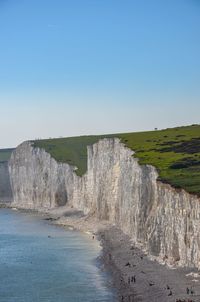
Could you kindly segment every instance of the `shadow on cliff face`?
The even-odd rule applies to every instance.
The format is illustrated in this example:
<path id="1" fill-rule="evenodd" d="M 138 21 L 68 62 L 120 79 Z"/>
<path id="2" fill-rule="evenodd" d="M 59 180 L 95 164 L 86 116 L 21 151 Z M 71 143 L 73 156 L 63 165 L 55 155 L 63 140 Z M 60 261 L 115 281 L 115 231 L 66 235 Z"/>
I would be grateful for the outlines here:
<path id="1" fill-rule="evenodd" d="M 13 198 L 11 186 L 9 173 L 8 168 L 8 162 L 6 161 L 0 161 L 0 202 L 10 202 L 14 199 Z"/>
<path id="2" fill-rule="evenodd" d="M 62 182 L 58 187 L 56 192 L 55 195 L 55 202 L 57 206 L 62 206 L 66 205 L 66 204 L 68 200 L 67 192 L 65 186 L 64 182 L 63 184 Z"/>

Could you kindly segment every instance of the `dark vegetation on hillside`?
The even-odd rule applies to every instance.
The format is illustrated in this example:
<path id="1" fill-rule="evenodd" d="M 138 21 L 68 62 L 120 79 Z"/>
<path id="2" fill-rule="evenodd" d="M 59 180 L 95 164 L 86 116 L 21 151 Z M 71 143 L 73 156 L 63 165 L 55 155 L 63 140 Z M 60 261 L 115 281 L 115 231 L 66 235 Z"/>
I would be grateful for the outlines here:
<path id="1" fill-rule="evenodd" d="M 149 164 L 155 166 L 159 173 L 159 179 L 172 185 L 177 188 L 183 188 L 188 192 L 196 194 L 200 196 L 200 125 L 191 125 L 193 126 L 179 127 L 155 131 L 119 134 L 98 136 L 86 136 L 70 138 L 63 138 L 43 140 L 34 141 L 34 145 L 37 147 L 43 148 L 53 156 L 57 161 L 66 162 L 77 167 L 77 174 L 81 176 L 87 171 L 87 146 L 96 143 L 99 139 L 111 137 L 118 137 L 126 146 L 135 151 L 134 156 L 140 159 L 139 160 L 140 164 Z"/>
<path id="2" fill-rule="evenodd" d="M 11 154 L 14 149 L 10 148 L 8 149 L 0 149 L 0 162 L 8 161 L 10 158 Z"/>
<path id="3" fill-rule="evenodd" d="M 179 143 L 176 142 L 178 141 L 167 142 L 159 145 L 163 146 L 166 145 L 172 145 L 169 147 L 163 148 L 158 151 L 163 152 L 168 152 L 173 151 L 176 153 L 183 153 L 192 154 L 199 153 L 200 151 L 200 138 L 192 138 L 191 140 L 187 141 L 183 141 Z"/>

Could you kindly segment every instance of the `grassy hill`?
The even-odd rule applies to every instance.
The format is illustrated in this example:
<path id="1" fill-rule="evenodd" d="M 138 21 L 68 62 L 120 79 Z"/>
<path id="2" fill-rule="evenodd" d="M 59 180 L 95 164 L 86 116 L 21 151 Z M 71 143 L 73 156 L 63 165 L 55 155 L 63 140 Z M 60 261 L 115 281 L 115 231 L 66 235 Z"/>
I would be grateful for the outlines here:
<path id="1" fill-rule="evenodd" d="M 14 149 L 10 149 L 12 148 L 8 149 L 0 149 L 0 162 L 7 161 L 10 159 L 11 154 Z"/>
<path id="2" fill-rule="evenodd" d="M 159 178 L 164 182 L 166 182 L 178 188 L 183 188 L 190 193 L 194 193 L 200 196 L 200 125 L 191 125 L 193 126 L 179 127 L 155 131 L 142 132 L 96 136 L 86 136 L 67 138 L 50 139 L 34 141 L 34 145 L 38 147 L 43 148 L 53 156 L 58 161 L 69 163 L 78 167 L 77 174 L 81 176 L 86 172 L 87 166 L 87 145 L 93 144 L 102 138 L 109 137 L 118 137 L 128 147 L 136 152 L 134 156 L 139 158 L 140 164 L 150 164 L 156 167 L 159 172 Z"/>

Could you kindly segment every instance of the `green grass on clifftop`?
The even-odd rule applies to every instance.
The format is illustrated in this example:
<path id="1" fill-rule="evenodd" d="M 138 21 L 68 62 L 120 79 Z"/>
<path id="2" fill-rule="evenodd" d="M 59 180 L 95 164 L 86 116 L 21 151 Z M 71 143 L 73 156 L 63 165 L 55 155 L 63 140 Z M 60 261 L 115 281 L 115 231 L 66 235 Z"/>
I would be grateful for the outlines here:
<path id="1" fill-rule="evenodd" d="M 14 149 L 10 149 L 12 148 L 8 149 L 0 149 L 0 162 L 8 161 L 10 158 L 11 154 Z"/>
<path id="2" fill-rule="evenodd" d="M 57 161 L 70 164 L 77 167 L 76 173 L 80 176 L 81 176 L 86 172 L 87 168 L 87 146 L 95 143 L 99 141 L 99 139 L 103 138 L 103 136 L 81 136 L 79 137 L 61 138 L 41 140 L 34 141 L 35 148 L 36 147 L 42 148 L 46 151 L 51 154 L 51 156 L 57 160 Z"/>
<path id="3" fill-rule="evenodd" d="M 141 132 L 110 135 L 98 136 L 86 136 L 70 138 L 64 138 L 41 140 L 35 141 L 34 144 L 37 147 L 43 148 L 53 156 L 56 160 L 77 166 L 77 174 L 81 176 L 86 172 L 87 166 L 87 146 L 96 143 L 99 139 L 107 137 L 118 137 L 126 146 L 135 151 L 135 157 L 139 158 L 140 164 L 149 164 L 154 166 L 158 169 L 160 181 L 161 180 L 168 183 L 178 188 L 183 188 L 190 193 L 194 193 L 200 196 L 200 125 L 191 125 L 193 126 L 180 127 L 156 131 Z"/>

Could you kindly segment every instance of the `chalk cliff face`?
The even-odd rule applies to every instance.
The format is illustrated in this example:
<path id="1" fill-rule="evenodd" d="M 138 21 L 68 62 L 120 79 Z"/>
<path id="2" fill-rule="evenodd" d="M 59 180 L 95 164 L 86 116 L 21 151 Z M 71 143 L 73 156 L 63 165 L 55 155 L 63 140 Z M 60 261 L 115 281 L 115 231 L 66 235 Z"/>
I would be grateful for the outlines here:
<path id="1" fill-rule="evenodd" d="M 10 182 L 10 180 L 8 168 L 8 162 L 6 161 L 1 161 L 0 164 L 0 202 L 4 202 L 3 203 L 7 202 L 11 202 L 12 200 L 12 192 Z"/>
<path id="2" fill-rule="evenodd" d="M 170 186 L 157 181 L 158 174 L 155 168 L 148 165 L 140 166 L 137 159 L 133 157 L 133 152 L 122 144 L 119 139 L 103 139 L 88 148 L 88 169 L 86 174 L 80 177 L 75 174 L 75 168 L 66 164 L 58 163 L 45 151 L 37 148 L 33 148 L 29 142 L 22 143 L 12 154 L 9 166 L 14 201 L 13 205 L 24 208 L 47 209 L 66 204 L 73 206 L 87 213 L 91 212 L 100 219 L 108 220 L 111 224 L 115 224 L 132 237 L 133 241 L 138 245 L 147 250 L 149 254 L 156 256 L 170 263 L 176 263 L 183 266 L 192 266 L 200 268 L 200 199 L 181 190 L 177 191 Z"/>

